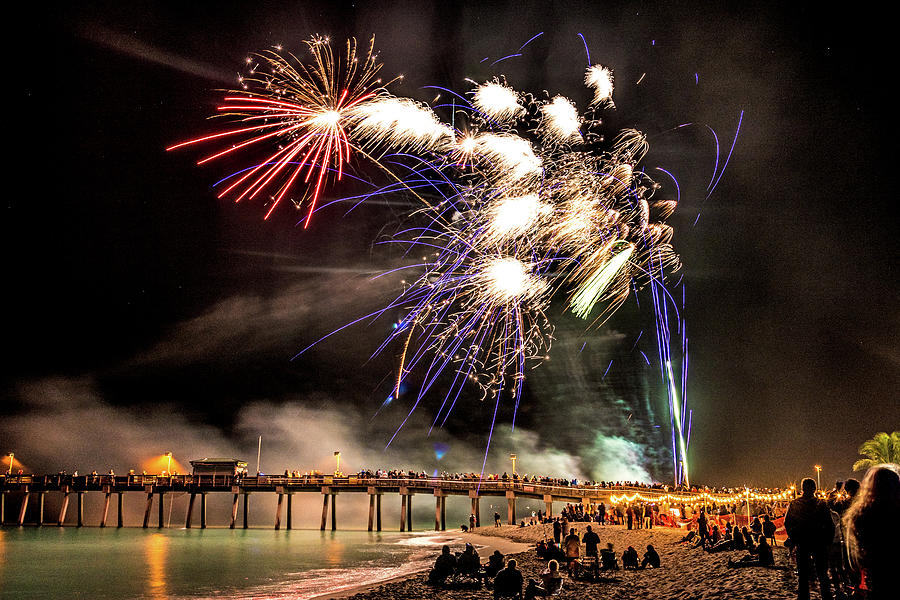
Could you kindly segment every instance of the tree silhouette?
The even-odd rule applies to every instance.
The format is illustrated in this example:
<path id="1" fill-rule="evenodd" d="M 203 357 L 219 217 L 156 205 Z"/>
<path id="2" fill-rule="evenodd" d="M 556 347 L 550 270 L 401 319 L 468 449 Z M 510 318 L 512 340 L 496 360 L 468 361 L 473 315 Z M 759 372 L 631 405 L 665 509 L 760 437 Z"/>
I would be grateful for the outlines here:
<path id="1" fill-rule="evenodd" d="M 853 471 L 861 471 L 882 463 L 900 463 L 900 431 L 896 431 L 890 434 L 883 432 L 876 433 L 874 437 L 864 442 L 858 449 L 858 453 L 866 457 L 855 462 L 853 466 Z"/>

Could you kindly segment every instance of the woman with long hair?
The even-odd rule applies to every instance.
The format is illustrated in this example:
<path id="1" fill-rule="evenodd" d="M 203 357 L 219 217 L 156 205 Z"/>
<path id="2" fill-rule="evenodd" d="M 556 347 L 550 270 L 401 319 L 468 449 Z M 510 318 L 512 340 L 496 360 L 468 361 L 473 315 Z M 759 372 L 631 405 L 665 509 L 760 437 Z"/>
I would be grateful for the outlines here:
<path id="1" fill-rule="evenodd" d="M 854 566 L 860 570 L 862 576 L 861 589 L 868 589 L 868 598 L 878 600 L 895 596 L 900 588 L 900 466 L 893 464 L 881 464 L 870 468 L 864 478 L 859 491 L 843 517 L 846 531 L 849 554 Z"/>

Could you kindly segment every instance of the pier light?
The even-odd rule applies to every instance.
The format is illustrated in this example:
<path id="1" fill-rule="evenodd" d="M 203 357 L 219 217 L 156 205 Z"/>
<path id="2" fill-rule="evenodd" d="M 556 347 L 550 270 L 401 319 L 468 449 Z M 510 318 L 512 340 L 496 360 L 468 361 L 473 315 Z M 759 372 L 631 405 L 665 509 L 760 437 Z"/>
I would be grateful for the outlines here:
<path id="1" fill-rule="evenodd" d="M 11 452 L 7 454 L 9 461 L 8 474 L 11 475 L 13 466 L 14 453 Z"/>
<path id="2" fill-rule="evenodd" d="M 511 452 L 510 457 L 510 458 L 512 462 L 512 474 L 515 475 L 516 473 L 516 465 L 517 455 Z"/>
<path id="3" fill-rule="evenodd" d="M 813 466 L 816 471 L 817 485 L 817 489 L 821 489 L 820 477 L 820 473 L 822 469 L 822 468 L 819 464 Z"/>
<path id="4" fill-rule="evenodd" d="M 334 451 L 334 456 L 336 460 L 336 463 L 335 476 L 339 476 L 340 474 L 340 466 L 341 452 L 339 451 Z"/>
<path id="5" fill-rule="evenodd" d="M 171 467 L 172 453 L 171 451 L 167 451 L 166 453 L 165 451 L 165 456 L 167 459 L 167 465 L 166 474 L 171 474 Z"/>

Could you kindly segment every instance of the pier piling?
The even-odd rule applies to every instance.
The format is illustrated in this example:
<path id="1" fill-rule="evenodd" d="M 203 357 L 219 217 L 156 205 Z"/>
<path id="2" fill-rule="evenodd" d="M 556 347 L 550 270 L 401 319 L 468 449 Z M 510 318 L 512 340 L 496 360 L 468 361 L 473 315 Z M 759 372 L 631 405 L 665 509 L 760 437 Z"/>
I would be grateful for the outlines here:
<path id="1" fill-rule="evenodd" d="M 239 493 L 235 490 L 233 494 L 232 513 L 231 514 L 230 529 L 234 529 L 235 527 L 238 509 Z M 235 487 L 233 490 L 239 489 Z"/>
<path id="2" fill-rule="evenodd" d="M 79 490 L 77 493 L 77 501 L 76 505 L 77 515 L 77 527 L 82 527 L 84 520 L 84 498 L 83 500 L 84 492 Z"/>
<path id="3" fill-rule="evenodd" d="M 283 502 L 284 497 L 283 488 L 278 488 L 277 495 L 277 499 L 275 519 L 274 530 L 280 530 L 281 525 L 281 521 Z"/>
<path id="4" fill-rule="evenodd" d="M 28 488 L 26 487 L 23 494 L 22 500 L 20 506 L 20 510 L 17 522 L 19 526 L 22 526 L 24 522 L 25 512 L 26 512 L 29 498 Z"/>
<path id="5" fill-rule="evenodd" d="M 124 516 L 123 512 L 124 506 L 124 494 L 121 490 L 117 494 L 117 528 L 122 528 L 124 525 Z"/>
<path id="6" fill-rule="evenodd" d="M 64 523 L 68 506 L 70 490 L 68 486 L 64 486 L 62 492 L 63 490 L 63 497 L 58 517 L 57 526 L 62 527 Z"/>
<path id="7" fill-rule="evenodd" d="M 206 493 L 201 493 L 200 495 L 201 501 L 200 505 L 201 519 L 201 529 L 206 529 L 207 525 L 207 512 Z"/>
<path id="8" fill-rule="evenodd" d="M 110 488 L 106 488 L 105 493 L 105 499 L 104 506 L 100 523 L 100 528 L 105 528 L 106 526 L 111 497 L 111 493 L 112 493 Z"/>
<path id="9" fill-rule="evenodd" d="M 193 509 L 196 497 L 196 493 L 191 491 L 189 499 L 186 516 L 185 525 L 186 530 L 192 528 L 192 517 Z"/>
<path id="10" fill-rule="evenodd" d="M 152 506 L 153 500 L 153 495 L 152 490 L 147 490 L 147 498 L 145 511 L 143 521 L 142 528 L 148 528 Z M 80 493 L 79 496 L 79 510 L 81 506 L 80 497 Z"/>
<path id="11" fill-rule="evenodd" d="M 288 492 L 287 497 L 287 506 L 286 525 L 286 529 L 291 530 L 292 528 L 292 500 L 293 494 Z"/>
<path id="12" fill-rule="evenodd" d="M 516 525 L 515 504 L 515 492 L 511 490 L 507 490 L 506 496 L 508 503 L 508 525 Z"/>

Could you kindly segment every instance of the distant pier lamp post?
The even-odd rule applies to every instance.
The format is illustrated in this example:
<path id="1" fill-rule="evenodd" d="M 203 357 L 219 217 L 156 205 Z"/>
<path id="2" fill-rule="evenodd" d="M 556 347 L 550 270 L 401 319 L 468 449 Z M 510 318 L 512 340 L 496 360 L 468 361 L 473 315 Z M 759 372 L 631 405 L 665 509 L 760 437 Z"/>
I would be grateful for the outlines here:
<path id="1" fill-rule="evenodd" d="M 171 475 L 171 468 L 172 452 L 168 451 L 164 454 L 167 458 L 167 468 L 165 473 L 168 475 Z"/>
<path id="2" fill-rule="evenodd" d="M 12 474 L 13 463 L 14 457 L 14 453 L 11 452 L 7 454 L 9 460 L 8 475 Z"/>
<path id="3" fill-rule="evenodd" d="M 511 452 L 510 457 L 510 458 L 512 462 L 512 474 L 515 475 L 516 473 L 516 465 L 517 455 Z"/>
<path id="4" fill-rule="evenodd" d="M 816 469 L 817 483 L 817 489 L 821 491 L 820 474 L 822 467 L 819 465 L 814 465 L 815 471 Z"/>
<path id="5" fill-rule="evenodd" d="M 340 470 L 340 466 L 341 452 L 339 451 L 335 451 L 334 454 L 335 460 L 336 458 L 336 463 L 335 476 L 340 476 L 341 471 Z"/>

